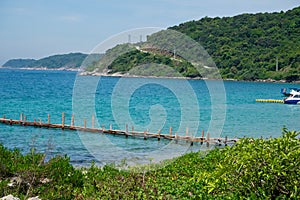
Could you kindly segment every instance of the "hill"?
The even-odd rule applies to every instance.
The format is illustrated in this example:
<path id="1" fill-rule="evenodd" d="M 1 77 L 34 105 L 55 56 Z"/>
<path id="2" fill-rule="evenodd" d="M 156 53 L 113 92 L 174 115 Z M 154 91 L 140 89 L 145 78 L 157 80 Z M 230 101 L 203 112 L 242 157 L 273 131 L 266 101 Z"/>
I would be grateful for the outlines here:
<path id="1" fill-rule="evenodd" d="M 56 69 L 61 68 L 70 69 L 74 69 L 79 68 L 85 59 L 88 55 L 87 54 L 79 53 L 71 53 L 67 54 L 55 55 L 36 60 L 34 59 L 13 59 L 8 61 L 3 65 L 4 67 L 19 68 L 39 68 Z M 93 55 L 89 55 L 89 61 L 99 60 L 100 54 L 91 54 Z"/>
<path id="2" fill-rule="evenodd" d="M 92 72 L 98 72 L 103 73 L 108 75 L 116 73 L 119 74 L 135 75 L 140 76 L 159 76 L 178 77 L 182 76 L 187 77 L 200 77 L 200 74 L 194 68 L 192 64 L 181 58 L 173 59 L 172 54 L 167 54 L 167 52 L 155 52 L 156 49 L 146 49 L 145 47 L 149 43 L 139 44 L 140 49 L 136 45 L 128 44 L 122 44 L 108 50 L 101 60 L 92 64 L 86 68 L 87 71 Z M 169 69 L 161 66 L 166 65 L 170 67 Z"/>
<path id="3" fill-rule="evenodd" d="M 264 79 L 271 78 L 276 79 L 299 80 L 300 76 L 300 42 L 299 38 L 300 34 L 300 6 L 286 12 L 274 13 L 243 14 L 234 17 L 212 18 L 206 17 L 200 20 L 188 22 L 169 28 L 186 34 L 195 40 L 200 42 L 212 57 L 218 67 L 221 71 L 223 78 L 230 78 L 247 80 Z M 278 63 L 278 70 L 276 73 L 276 59 Z"/>
<path id="4" fill-rule="evenodd" d="M 185 34 L 201 44 L 211 57 L 220 71 L 222 78 L 228 79 L 247 80 L 270 79 L 292 81 L 300 80 L 300 6 L 286 12 L 272 13 L 242 14 L 234 17 L 212 18 L 206 17 L 196 21 L 192 21 L 184 23 L 168 28 L 168 30 L 174 30 Z M 154 51 L 144 51 L 150 41 L 158 41 L 160 38 L 155 34 L 148 36 L 147 42 L 132 45 L 131 50 L 126 51 L 126 53 L 121 55 L 111 62 L 100 63 L 95 63 L 87 68 L 88 71 L 101 71 L 106 65 L 109 73 L 114 73 L 118 72 L 125 73 L 132 69 L 136 66 L 147 62 L 164 64 L 168 65 L 184 76 L 189 77 L 200 77 L 199 73 L 194 69 L 190 63 L 183 59 L 179 63 L 172 60 L 172 52 L 168 54 L 162 53 L 161 48 Z M 182 41 L 175 41 L 174 46 L 180 46 L 184 45 Z M 108 54 L 119 52 L 115 48 L 109 50 Z M 164 46 L 166 41 L 160 41 L 163 43 Z M 140 48 L 133 48 L 137 46 Z"/>
<path id="5" fill-rule="evenodd" d="M 35 61 L 37 60 L 31 59 L 12 59 L 8 61 L 2 66 L 7 67 L 22 68 L 24 68 L 28 66 Z"/>

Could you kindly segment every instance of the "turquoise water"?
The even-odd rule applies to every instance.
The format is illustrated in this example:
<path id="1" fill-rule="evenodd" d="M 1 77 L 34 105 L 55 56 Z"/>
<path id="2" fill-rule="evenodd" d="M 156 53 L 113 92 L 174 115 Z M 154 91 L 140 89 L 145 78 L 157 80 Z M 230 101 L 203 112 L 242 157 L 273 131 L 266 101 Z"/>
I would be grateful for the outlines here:
<path id="1" fill-rule="evenodd" d="M 209 131 L 215 136 L 244 137 L 277 137 L 281 135 L 281 129 L 285 126 L 291 130 L 300 130 L 300 106 L 271 103 L 256 103 L 255 98 L 282 99 L 280 89 L 284 87 L 300 87 L 299 84 L 238 82 L 230 81 L 215 81 L 160 79 L 100 77 L 82 76 L 77 78 L 75 72 L 55 71 L 28 71 L 0 69 L 0 93 L 1 97 L 0 110 L 0 116 L 6 115 L 6 118 L 19 119 L 22 111 L 31 122 L 35 117 L 47 122 L 47 115 L 51 114 L 51 123 L 61 123 L 61 113 L 66 112 L 66 123 L 70 124 L 72 112 L 75 114 L 75 124 L 83 126 L 83 118 L 87 119 L 87 126 L 91 126 L 91 115 L 95 113 L 97 127 L 104 125 L 108 129 L 110 124 L 116 129 L 125 129 L 125 124 L 128 124 L 130 130 L 133 125 L 135 130 L 157 132 L 160 128 L 162 133 L 168 133 L 171 125 L 174 133 L 184 135 L 187 126 L 191 134 L 199 136 L 202 130 Z M 28 152 L 31 147 L 35 147 L 38 151 L 47 153 L 48 157 L 59 154 L 70 156 L 73 165 L 87 165 L 93 160 L 100 164 L 119 162 L 123 159 L 139 163 L 149 162 L 149 158 L 155 154 L 162 156 L 158 160 L 182 154 L 187 151 L 201 149 L 200 145 L 195 145 L 190 149 L 188 145 L 180 144 L 175 147 L 167 141 L 147 140 L 114 136 L 105 136 L 100 134 L 82 133 L 74 131 L 68 131 L 27 127 L 11 126 L 0 124 L 0 142 L 10 148 L 18 147 L 24 152 Z M 221 90 L 224 83 L 225 93 Z M 167 155 L 162 155 L 162 150 Z M 221 129 L 221 135 L 217 132 Z"/>

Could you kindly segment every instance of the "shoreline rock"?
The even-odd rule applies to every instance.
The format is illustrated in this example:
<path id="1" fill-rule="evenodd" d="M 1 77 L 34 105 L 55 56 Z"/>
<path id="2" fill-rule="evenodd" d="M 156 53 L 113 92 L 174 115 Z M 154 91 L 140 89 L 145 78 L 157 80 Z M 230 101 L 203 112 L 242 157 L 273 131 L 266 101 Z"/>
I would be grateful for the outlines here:
<path id="1" fill-rule="evenodd" d="M 44 67 L 30 68 L 19 68 L 9 67 L 5 67 L 1 66 L 0 69 L 4 69 L 19 70 L 24 70 L 31 71 L 29 70 L 36 71 L 73 71 L 77 72 L 80 71 L 80 68 L 63 68 L 65 67 L 61 68 L 48 68 Z"/>
<path id="2" fill-rule="evenodd" d="M 196 80 L 217 80 L 232 81 L 249 82 L 253 82 L 274 83 L 283 83 L 300 84 L 300 80 L 298 81 L 290 82 L 286 82 L 286 80 L 283 80 L 265 79 L 247 80 L 227 79 L 212 79 L 197 77 L 193 78 L 189 77 L 177 77 L 157 76 L 152 76 L 132 75 L 127 73 L 123 74 L 119 72 L 111 74 L 107 73 L 93 72 L 83 71 L 82 72 L 80 68 L 56 68 L 52 69 L 44 67 L 38 68 L 16 68 L 6 67 L 0 66 L 0 69 L 7 69 L 22 70 L 26 70 L 31 71 L 29 70 L 36 71 L 67 71 L 78 72 L 80 76 L 95 76 L 114 77 L 135 78 L 154 78 L 171 79 L 175 79 Z"/>

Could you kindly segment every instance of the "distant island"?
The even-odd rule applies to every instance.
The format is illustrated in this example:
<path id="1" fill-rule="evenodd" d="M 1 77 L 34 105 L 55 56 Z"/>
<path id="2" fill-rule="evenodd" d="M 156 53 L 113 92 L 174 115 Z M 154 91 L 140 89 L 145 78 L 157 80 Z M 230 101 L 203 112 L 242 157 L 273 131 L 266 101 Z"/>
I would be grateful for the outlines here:
<path id="1" fill-rule="evenodd" d="M 217 67 L 223 79 L 227 79 L 253 81 L 268 80 L 274 81 L 295 82 L 300 82 L 300 42 L 299 38 L 300 32 L 300 6 L 285 12 L 247 14 L 243 14 L 232 17 L 217 17 L 213 18 L 205 17 L 199 20 L 186 22 L 169 28 L 166 30 L 175 30 L 188 36 L 203 46 L 210 56 Z M 135 73 L 142 76 L 147 68 L 136 72 L 134 67 L 147 63 L 167 65 L 183 77 L 192 78 L 202 78 L 201 74 L 209 74 L 207 71 L 209 67 L 203 69 L 200 73 L 195 68 L 195 64 L 179 56 L 174 59 L 172 52 L 164 51 L 160 49 L 156 49 L 149 45 L 149 41 L 159 41 L 159 33 L 154 33 L 148 37 L 146 42 L 141 42 L 137 44 L 120 44 L 106 51 L 104 55 L 96 54 L 88 58 L 85 63 L 83 75 L 128 75 L 128 72 Z M 22 68 L 71 69 L 78 69 L 87 56 L 87 54 L 77 53 L 69 53 L 71 54 L 56 55 L 38 60 L 28 59 L 16 59 L 10 60 L 3 65 L 5 67 Z M 161 74 L 170 74 L 160 69 L 156 70 L 151 69 L 150 73 L 154 76 L 161 76 Z M 178 41 L 172 45 L 180 47 L 183 44 Z M 124 51 L 127 53 L 119 54 Z"/>
<path id="2" fill-rule="evenodd" d="M 88 55 L 89 54 L 77 53 L 71 53 L 67 54 L 55 55 L 36 60 L 34 59 L 12 59 L 3 64 L 3 67 L 21 69 L 33 69 L 64 70 L 79 70 L 82 64 L 85 60 Z M 99 60 L 101 56 L 100 54 L 91 54 L 93 55 L 89 55 L 89 60 L 92 60 L 92 62 L 95 60 Z"/>

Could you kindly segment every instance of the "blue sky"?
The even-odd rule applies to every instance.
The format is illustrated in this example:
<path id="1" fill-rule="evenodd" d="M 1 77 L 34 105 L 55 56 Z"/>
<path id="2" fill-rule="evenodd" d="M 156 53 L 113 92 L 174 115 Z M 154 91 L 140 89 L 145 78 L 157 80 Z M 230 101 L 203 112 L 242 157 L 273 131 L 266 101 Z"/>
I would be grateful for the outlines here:
<path id="1" fill-rule="evenodd" d="M 299 0 L 189 0 L 149 0 L 147 1 L 137 0 L 30 0 L 0 0 L 0 65 L 9 59 L 14 58 L 39 58 L 55 54 L 74 52 L 82 52 L 89 53 L 99 43 L 111 36 L 130 29 L 146 27 L 160 27 L 164 28 L 182 23 L 191 20 L 196 20 L 206 16 L 212 17 L 221 16 L 232 16 L 243 13 L 249 13 L 283 11 L 293 8 L 300 5 Z"/>

